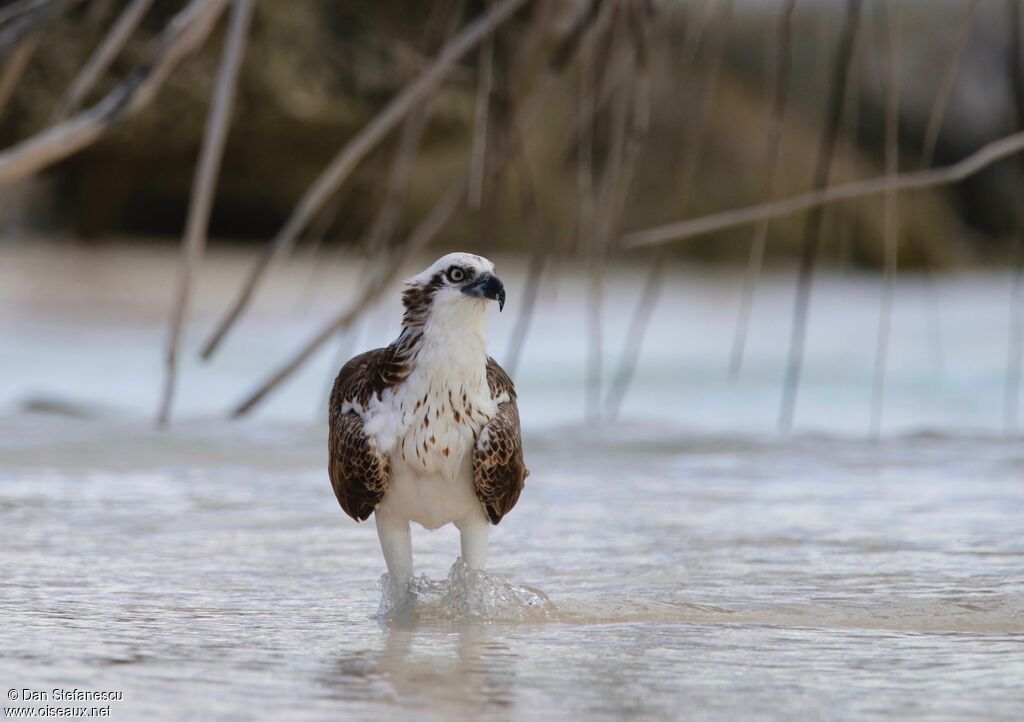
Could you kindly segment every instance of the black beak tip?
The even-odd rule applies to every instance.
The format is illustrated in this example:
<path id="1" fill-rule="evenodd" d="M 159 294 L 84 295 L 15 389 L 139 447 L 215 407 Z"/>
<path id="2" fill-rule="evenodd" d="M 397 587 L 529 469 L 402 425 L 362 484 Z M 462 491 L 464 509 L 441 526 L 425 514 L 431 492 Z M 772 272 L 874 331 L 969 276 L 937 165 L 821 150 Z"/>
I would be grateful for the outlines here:
<path id="1" fill-rule="evenodd" d="M 503 310 L 505 304 L 506 296 L 504 286 L 500 279 L 488 273 L 482 275 L 475 281 L 462 288 L 462 292 L 468 295 L 479 298 L 484 298 L 498 301 L 499 307 L 499 311 Z"/>

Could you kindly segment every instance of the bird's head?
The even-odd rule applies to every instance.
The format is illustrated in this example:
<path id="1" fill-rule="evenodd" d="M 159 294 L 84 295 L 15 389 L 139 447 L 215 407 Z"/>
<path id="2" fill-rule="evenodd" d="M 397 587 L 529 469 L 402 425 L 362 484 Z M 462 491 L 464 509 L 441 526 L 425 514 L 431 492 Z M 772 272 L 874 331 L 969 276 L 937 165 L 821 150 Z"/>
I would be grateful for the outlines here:
<path id="1" fill-rule="evenodd" d="M 429 268 L 406 280 L 403 300 L 406 326 L 422 325 L 430 318 L 445 319 L 453 321 L 486 316 L 487 301 L 496 300 L 502 310 L 505 302 L 505 290 L 502 282 L 494 273 L 494 265 L 490 260 L 474 254 L 457 252 L 448 254 L 435 261 Z"/>

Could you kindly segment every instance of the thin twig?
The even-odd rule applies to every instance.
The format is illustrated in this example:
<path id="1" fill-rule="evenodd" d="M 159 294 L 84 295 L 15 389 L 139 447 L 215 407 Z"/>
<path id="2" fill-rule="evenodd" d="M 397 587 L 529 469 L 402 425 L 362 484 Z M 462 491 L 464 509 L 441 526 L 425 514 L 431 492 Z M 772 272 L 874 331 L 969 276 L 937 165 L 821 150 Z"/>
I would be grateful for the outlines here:
<path id="1" fill-rule="evenodd" d="M 331 264 L 327 262 L 321 262 L 318 258 L 329 233 L 338 219 L 342 208 L 344 193 L 321 210 L 311 223 L 308 233 L 309 246 L 305 254 L 305 263 L 309 268 L 308 279 L 295 303 L 296 312 L 307 310 L 311 307 L 321 280 Z M 339 251 L 342 246 L 338 244 Z"/>
<path id="2" fill-rule="evenodd" d="M 605 403 L 606 415 L 611 420 L 617 419 L 633 378 L 652 315 L 663 288 L 668 257 L 666 249 L 660 249 L 653 256 L 647 278 L 630 323 L 617 367 L 612 379 Z M 710 115 L 710 110 L 717 88 L 728 22 L 731 17 L 731 0 L 727 0 L 727 4 L 719 9 L 721 13 L 717 36 L 711 51 L 711 69 L 701 89 L 696 126 L 688 142 L 682 165 L 683 176 L 681 205 L 685 206 L 690 196 L 702 155 L 701 151 Z M 648 121 L 649 85 L 648 69 L 645 58 L 650 54 L 645 50 L 636 54 L 639 77 L 634 86 L 637 93 L 637 127 L 634 132 L 639 135 L 645 132 Z M 703 20 L 694 23 L 685 37 L 680 56 L 680 67 L 688 67 L 696 62 L 698 50 L 711 16 L 709 3 L 704 6 L 700 16 Z M 646 43 L 648 17 L 640 16 L 643 37 L 642 42 Z"/>
<path id="3" fill-rule="evenodd" d="M 110 66 L 139 24 L 152 4 L 152 0 L 133 0 L 122 12 L 73 82 L 58 105 L 54 115 L 54 121 L 59 122 L 78 109 L 81 103 Z"/>
<path id="4" fill-rule="evenodd" d="M 601 360 L 600 283 L 596 246 L 594 173 L 593 164 L 595 113 L 595 93 L 597 60 L 595 46 L 600 36 L 594 34 L 582 47 L 580 54 L 580 84 L 578 109 L 579 125 L 579 139 L 577 165 L 578 224 L 581 247 L 587 258 L 588 286 L 589 301 L 586 316 L 587 361 L 586 368 L 586 416 L 592 419 L 598 415 L 599 404 Z M 602 16 L 608 12 L 602 9 Z"/>
<path id="5" fill-rule="evenodd" d="M 605 223 L 607 237 L 604 242 L 608 246 L 618 233 L 628 193 L 632 183 L 634 173 L 650 123 L 651 84 L 649 62 L 649 25 L 652 9 L 641 5 L 631 7 L 626 15 L 632 41 L 633 78 L 628 87 L 630 91 L 623 100 L 624 105 L 631 101 L 629 124 L 618 169 L 613 169 L 615 183 L 607 198 L 603 202 L 607 216 Z M 630 340 L 623 348 L 620 362 L 612 379 L 605 403 L 605 412 L 609 420 L 616 419 L 635 371 L 636 359 L 641 349 L 649 318 L 660 293 L 660 281 L 654 287 L 648 303 L 644 301 L 648 294 L 642 297 L 638 309 L 641 319 L 635 319 L 631 327 Z M 664 267 L 665 259 L 655 258 L 655 265 Z"/>
<path id="6" fill-rule="evenodd" d="M 33 174 L 79 151 L 95 142 L 118 123 L 137 113 L 151 102 L 170 75 L 184 59 L 201 46 L 226 6 L 228 0 L 192 0 L 171 22 L 162 34 L 149 58 L 94 106 L 0 153 L 0 183 L 7 183 Z"/>
<path id="7" fill-rule="evenodd" d="M 376 216 L 362 241 L 365 254 L 373 256 L 390 244 L 400 221 L 405 207 L 414 163 L 433 110 L 435 97 L 431 95 L 403 120 L 398 142 L 390 168 L 387 189 Z M 447 42 L 455 31 L 463 12 L 464 0 L 451 0 L 436 6 L 423 40 L 425 55 L 433 55 Z"/>
<path id="8" fill-rule="evenodd" d="M 488 38 L 481 48 L 474 116 L 474 131 L 471 151 L 469 207 L 474 210 L 479 210 L 481 201 L 486 159 L 486 151 L 488 132 L 488 116 L 493 78 L 494 47 L 493 38 Z"/>
<path id="9" fill-rule="evenodd" d="M 366 309 L 373 304 L 402 271 L 401 259 L 415 255 L 440 231 L 464 201 L 468 187 L 468 175 L 464 175 L 451 184 L 430 213 L 413 232 L 399 250 L 389 256 L 389 263 L 383 264 L 382 270 L 366 284 L 361 295 L 348 309 L 337 316 L 327 324 L 287 362 L 283 365 L 233 410 L 231 418 L 238 418 L 247 414 L 271 392 L 306 362 L 323 344 L 357 320 Z"/>
<path id="10" fill-rule="evenodd" d="M 819 246 L 823 207 L 817 205 L 808 215 L 804 229 L 803 243 L 794 308 L 790 349 L 779 419 L 779 428 L 784 433 L 791 430 L 801 372 L 812 277 Z M 827 187 L 840 122 L 848 75 L 859 23 L 861 0 L 847 0 L 847 13 L 835 66 L 826 119 L 826 125 L 822 138 L 813 183 L 815 190 Z"/>
<path id="11" fill-rule="evenodd" d="M 359 298 L 347 309 L 338 315 L 240 404 L 232 414 L 237 417 L 247 415 L 267 396 L 305 363 L 332 334 L 348 326 L 363 315 L 366 309 L 380 297 L 390 281 L 377 275 L 370 279 Z M 516 114 L 517 124 L 512 126 L 515 132 L 507 134 L 497 145 L 487 172 L 494 177 L 502 171 L 511 154 L 519 152 L 527 131 L 550 104 L 552 92 L 557 88 L 557 77 L 550 71 L 543 74 L 533 86 L 527 99 L 516 106 L 520 109 Z M 402 245 L 391 255 L 392 263 L 382 265 L 382 269 L 390 269 L 390 280 L 395 279 L 400 271 L 400 261 L 431 240 L 463 204 L 468 187 L 468 172 L 449 187 L 425 218 Z"/>
<path id="12" fill-rule="evenodd" d="M 468 190 L 469 179 L 467 170 L 451 184 L 422 221 L 407 238 L 379 267 L 378 273 L 369 279 L 356 301 L 329 322 L 287 362 L 280 367 L 231 412 L 234 418 L 246 415 L 308 360 L 333 335 L 348 327 L 364 313 L 383 293 L 401 272 L 403 260 L 414 255 L 433 239 L 464 204 Z M 502 171 L 511 154 L 519 151 L 523 132 L 535 121 L 552 85 L 552 76 L 545 76 L 522 106 L 522 130 L 509 135 L 506 144 L 498 144 L 487 172 L 493 177 Z"/>
<path id="13" fill-rule="evenodd" d="M 289 219 L 250 269 L 236 298 L 202 349 L 201 357 L 208 360 L 249 304 L 259 284 L 273 261 L 291 248 L 297 237 L 322 205 L 337 189 L 366 155 L 374 148 L 416 107 L 436 89 L 461 58 L 487 38 L 528 0 L 502 0 L 476 20 L 444 47 L 435 61 L 416 79 L 404 88 L 384 109 L 352 138 L 308 189 Z"/>
<path id="14" fill-rule="evenodd" d="M 952 54 L 930 111 L 922 145 L 919 168 L 928 169 L 933 162 L 938 140 L 949 103 L 956 85 L 963 59 L 974 29 L 978 0 L 967 0 L 959 23 Z M 928 305 L 928 343 L 932 368 L 936 375 L 941 376 L 944 368 L 940 306 L 940 298 L 935 285 L 931 262 L 926 261 L 923 268 L 923 274 Z"/>
<path id="15" fill-rule="evenodd" d="M 778 19 L 772 111 L 765 140 L 761 202 L 769 202 L 775 193 L 782 130 L 788 96 L 790 64 L 790 51 L 792 31 L 792 17 L 796 0 L 785 0 Z M 742 366 L 753 301 L 763 265 L 769 222 L 765 220 L 758 223 L 754 231 L 742 292 L 729 367 L 729 378 L 734 381 L 738 378 Z"/>
<path id="16" fill-rule="evenodd" d="M 63 1 L 61 0 L 18 0 L 20 1 L 10 3 L 7 7 L 0 9 L 0 25 L 14 18 L 24 14 L 38 9 L 45 5 Z"/>
<path id="17" fill-rule="evenodd" d="M 714 25 L 718 31 L 712 36 L 711 47 L 709 51 L 710 62 L 698 107 L 696 127 L 687 145 L 686 152 L 682 165 L 683 180 L 681 184 L 684 200 L 679 203 L 683 208 L 693 200 L 693 192 L 702 162 L 706 143 L 706 135 L 719 84 L 724 57 L 727 37 L 732 18 L 733 0 L 721 0 Z"/>
<path id="18" fill-rule="evenodd" d="M 860 152 L 858 146 L 861 118 L 861 88 L 868 63 L 864 59 L 864 43 L 855 43 L 847 87 L 847 95 L 844 101 L 843 131 L 849 139 L 837 161 L 837 171 L 835 176 L 840 182 L 857 178 Z M 861 230 L 859 222 L 865 215 L 863 201 L 855 201 L 843 205 L 835 209 L 837 243 L 836 250 L 838 271 L 841 278 L 845 278 L 850 274 L 853 258 L 853 253 L 856 236 Z"/>
<path id="19" fill-rule="evenodd" d="M 54 0 L 50 2 L 30 3 L 19 8 L 15 12 L 0 20 L 1 25 L 5 19 L 13 19 L 10 23 L 0 27 L 0 61 L 4 60 L 8 55 L 16 50 L 25 39 L 38 32 L 42 26 L 53 21 L 83 1 L 84 0 Z"/>
<path id="20" fill-rule="evenodd" d="M 955 88 L 963 58 L 973 30 L 978 0 L 967 0 L 958 29 L 950 62 L 943 76 L 940 88 L 934 100 L 930 111 L 922 145 L 920 168 L 924 169 L 931 166 L 937 142 L 951 97 Z"/>
<path id="21" fill-rule="evenodd" d="M 1017 433 L 1022 367 L 1024 356 L 1024 214 L 1019 200 L 1014 209 L 1014 219 L 1016 223 L 1013 251 L 1013 282 L 1010 303 L 1009 336 L 1004 405 L 1004 431 L 1008 435 Z M 1024 129 L 1024 36 L 1023 20 L 1019 0 L 1007 0 L 1008 22 L 1010 26 L 1007 66 L 1017 129 Z M 1024 175 L 1024 159 L 1019 159 L 1015 169 L 1019 185 Z M 1018 199 L 1022 196 L 1018 190 Z"/>
<path id="22" fill-rule="evenodd" d="M 255 0 L 233 0 L 233 7 L 227 31 L 227 38 L 216 80 L 193 185 L 185 233 L 183 237 L 176 295 L 169 323 L 164 388 L 158 419 L 159 425 L 166 425 L 169 420 L 176 382 L 178 349 L 184 320 L 187 313 L 194 272 L 204 253 L 210 216 L 220 167 L 231 118 L 231 110 Z"/>
<path id="23" fill-rule="evenodd" d="M 1019 428 L 1018 424 L 1022 358 L 1024 358 L 1024 314 L 1021 309 L 1024 305 L 1024 244 L 1017 239 L 1014 244 L 1010 301 L 1009 339 L 1007 349 L 1007 367 L 1004 391 L 1004 434 L 1009 435 L 1017 434 Z"/>
<path id="24" fill-rule="evenodd" d="M 527 269 L 527 278 L 523 291 L 523 299 L 517 319 L 510 338 L 508 349 L 504 361 L 508 374 L 514 377 L 531 323 L 542 278 L 550 253 L 550 244 L 537 201 L 535 184 L 525 154 L 519 153 L 517 166 L 519 171 L 521 203 L 534 237 L 534 243 Z"/>
<path id="25" fill-rule="evenodd" d="M 880 438 L 893 304 L 898 267 L 899 221 L 898 217 L 897 194 L 890 184 L 884 195 L 884 275 L 878 332 L 871 408 L 870 437 L 876 441 Z M 899 141 L 901 26 L 901 0 L 875 0 L 883 4 L 886 65 L 885 82 L 885 164 L 887 177 L 893 180 L 899 173 Z"/>
<path id="26" fill-rule="evenodd" d="M 662 292 L 669 262 L 665 248 L 660 248 L 655 254 L 627 332 L 623 345 L 623 351 L 606 400 L 606 412 L 609 419 L 615 419 L 619 414 L 635 374 L 651 317 Z"/>
<path id="27" fill-rule="evenodd" d="M 569 30 L 561 40 L 551 58 L 551 68 L 556 71 L 561 70 L 575 54 L 588 29 L 599 17 L 605 0 L 588 0 L 584 4 L 584 8 L 580 11 Z"/>
<path id="28" fill-rule="evenodd" d="M 623 248 L 636 248 L 661 245 L 755 223 L 762 220 L 779 218 L 838 202 L 882 194 L 890 186 L 898 192 L 927 189 L 957 183 L 978 173 L 996 162 L 1024 151 L 1024 131 L 1008 135 L 986 144 L 972 154 L 953 164 L 922 171 L 901 174 L 892 180 L 884 176 L 837 185 L 776 201 L 721 212 L 626 234 L 623 238 Z"/>
<path id="29" fill-rule="evenodd" d="M 374 220 L 359 241 L 357 259 L 365 264 L 370 258 L 383 257 L 381 252 L 390 245 L 405 208 L 409 185 L 417 154 L 434 106 L 435 96 L 431 96 L 411 112 L 403 122 L 390 167 L 386 190 Z M 422 41 L 424 56 L 433 56 L 453 35 L 463 12 L 464 0 L 450 0 L 435 5 L 425 27 Z M 321 210 L 311 223 L 308 235 L 312 238 L 309 255 L 311 262 L 319 251 L 328 231 L 341 209 L 341 196 L 337 193 L 328 211 Z M 297 302 L 308 307 L 323 275 L 329 267 L 335 265 L 345 252 L 345 244 L 338 243 L 329 261 L 314 263 L 302 298 Z"/>
<path id="30" fill-rule="evenodd" d="M 0 116 L 6 108 L 8 102 L 30 61 L 41 39 L 41 35 L 37 33 L 25 37 L 9 55 L 0 74 Z"/>

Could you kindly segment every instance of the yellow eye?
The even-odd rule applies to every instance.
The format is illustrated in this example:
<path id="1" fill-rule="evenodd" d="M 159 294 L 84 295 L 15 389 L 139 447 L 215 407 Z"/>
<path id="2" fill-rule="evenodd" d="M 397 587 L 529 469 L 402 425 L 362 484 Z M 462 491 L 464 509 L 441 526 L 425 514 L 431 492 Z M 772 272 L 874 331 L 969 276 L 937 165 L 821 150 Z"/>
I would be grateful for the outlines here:
<path id="1" fill-rule="evenodd" d="M 456 283 L 460 282 L 464 280 L 466 276 L 465 272 L 461 268 L 457 267 L 451 267 L 448 272 L 448 277 L 451 282 Z"/>

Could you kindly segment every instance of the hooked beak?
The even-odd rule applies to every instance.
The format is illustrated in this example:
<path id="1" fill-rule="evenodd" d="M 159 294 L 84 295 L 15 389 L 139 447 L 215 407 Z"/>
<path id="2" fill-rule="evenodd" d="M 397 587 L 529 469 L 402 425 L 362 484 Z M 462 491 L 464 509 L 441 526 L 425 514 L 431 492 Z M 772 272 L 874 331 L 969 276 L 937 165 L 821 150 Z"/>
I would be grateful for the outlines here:
<path id="1" fill-rule="evenodd" d="M 503 284 L 501 280 L 495 276 L 489 273 L 483 273 L 474 280 L 473 282 L 462 288 L 462 293 L 470 296 L 498 301 L 499 305 L 499 311 L 503 310 L 506 296 Z"/>

